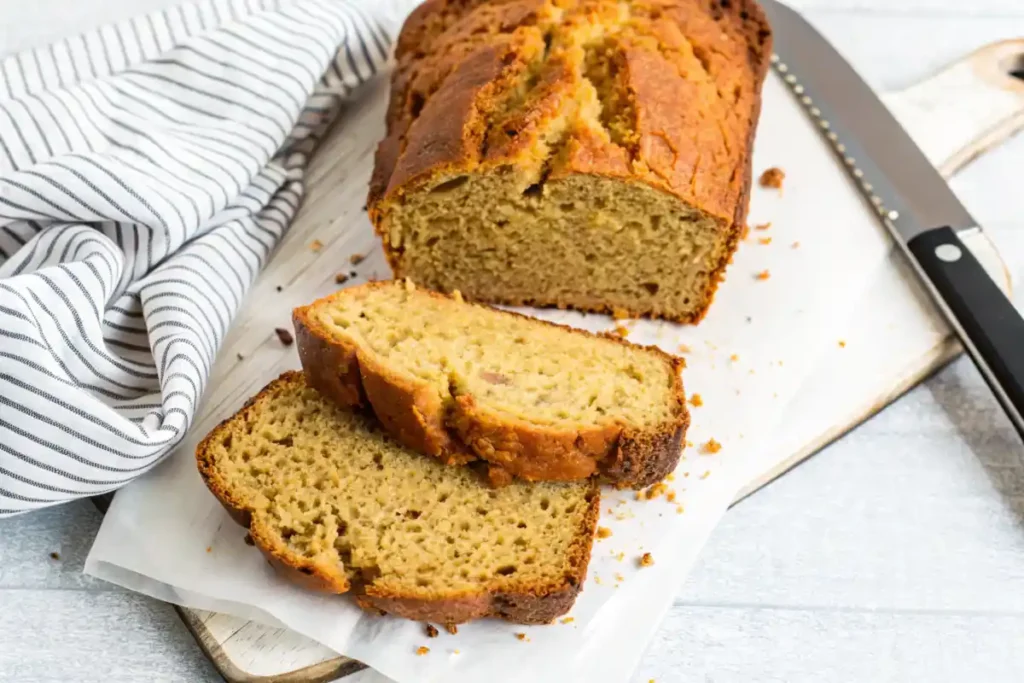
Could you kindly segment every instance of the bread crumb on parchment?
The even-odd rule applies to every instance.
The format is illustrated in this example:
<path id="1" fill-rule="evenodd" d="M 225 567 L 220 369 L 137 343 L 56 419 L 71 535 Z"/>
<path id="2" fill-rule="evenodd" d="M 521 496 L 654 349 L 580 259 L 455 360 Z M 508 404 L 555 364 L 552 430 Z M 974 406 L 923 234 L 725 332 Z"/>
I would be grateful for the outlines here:
<path id="1" fill-rule="evenodd" d="M 317 252 L 321 250 L 324 244 L 318 239 L 314 239 L 309 246 L 313 252 Z"/>
<path id="2" fill-rule="evenodd" d="M 769 269 L 764 270 L 759 272 L 755 274 L 755 279 L 762 281 L 770 279 L 771 275 Z"/>
<path id="3" fill-rule="evenodd" d="M 769 229 L 772 227 L 772 223 L 770 220 L 769 222 L 758 224 L 754 228 L 759 231 L 764 231 Z"/>
<path id="4" fill-rule="evenodd" d="M 426 633 L 427 637 L 431 638 L 435 638 L 438 636 L 439 632 L 437 628 L 431 624 L 426 624 Z"/>
<path id="5" fill-rule="evenodd" d="M 604 539 L 608 538 L 612 536 L 612 532 L 608 527 L 597 527 L 596 537 L 599 539 Z"/>
<path id="6" fill-rule="evenodd" d="M 365 255 L 358 253 L 350 255 L 349 260 L 352 265 L 357 265 L 361 263 L 365 259 Z"/>
<path id="7" fill-rule="evenodd" d="M 284 328 L 275 328 L 275 332 L 277 336 L 281 343 L 285 346 L 290 346 L 294 342 L 294 338 L 291 332 Z"/>
<path id="8" fill-rule="evenodd" d="M 702 452 L 708 454 L 713 454 L 717 453 L 722 449 L 722 445 L 713 438 L 711 438 L 702 445 Z"/>
<path id="9" fill-rule="evenodd" d="M 759 183 L 761 187 L 776 189 L 782 189 L 785 173 L 781 168 L 776 167 L 772 167 L 765 170 L 761 175 L 759 179 Z"/>
<path id="10" fill-rule="evenodd" d="M 704 405 L 702 397 L 700 393 L 695 393 L 691 395 L 690 400 L 691 405 L 695 407 L 700 407 Z"/>
<path id="11" fill-rule="evenodd" d="M 428 654 L 430 651 L 429 647 L 421 646 L 419 647 L 418 647 L 415 653 L 418 656 L 422 656 Z"/>
<path id="12" fill-rule="evenodd" d="M 638 562 L 641 567 L 648 567 L 653 565 L 654 561 L 653 557 L 650 552 L 646 552 L 639 558 Z"/>

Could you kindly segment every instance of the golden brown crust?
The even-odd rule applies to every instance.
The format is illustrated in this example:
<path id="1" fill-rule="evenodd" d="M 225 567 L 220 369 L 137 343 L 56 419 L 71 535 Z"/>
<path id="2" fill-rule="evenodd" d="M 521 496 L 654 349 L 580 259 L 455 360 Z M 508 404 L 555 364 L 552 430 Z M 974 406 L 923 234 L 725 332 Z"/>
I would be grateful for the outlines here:
<path id="1" fill-rule="evenodd" d="M 292 551 L 243 504 L 234 499 L 230 488 L 218 473 L 210 445 L 226 436 L 230 423 L 254 409 L 260 400 L 271 395 L 282 385 L 294 382 L 307 382 L 300 371 L 287 371 L 256 394 L 235 414 L 225 419 L 209 432 L 197 446 L 196 455 L 198 470 L 205 484 L 233 520 L 248 531 L 255 545 L 282 578 L 306 590 L 334 594 L 352 592 L 359 606 L 369 611 L 388 613 L 415 620 L 441 623 L 449 626 L 484 617 L 497 617 L 516 623 L 533 624 L 546 623 L 567 612 L 572 606 L 584 582 L 590 558 L 592 543 L 600 511 L 600 493 L 595 482 L 587 496 L 588 508 L 574 537 L 569 558 L 570 571 L 556 585 L 524 585 L 513 588 L 479 593 L 457 592 L 433 599 L 392 593 L 374 586 L 373 580 L 349 579 L 343 567 L 324 566 Z"/>
<path id="2" fill-rule="evenodd" d="M 537 425 L 492 414 L 477 404 L 471 395 L 454 395 L 454 405 L 447 410 L 436 390 L 425 382 L 414 382 L 373 361 L 372 355 L 335 338 L 319 321 L 315 310 L 336 297 L 350 296 L 361 288 L 397 286 L 393 281 L 381 281 L 343 290 L 293 311 L 300 360 L 310 384 L 348 407 L 347 397 L 362 396 L 381 422 L 396 439 L 413 450 L 442 459 L 446 464 L 460 464 L 479 458 L 515 477 L 530 481 L 573 481 L 597 475 L 616 484 L 641 488 L 657 482 L 679 462 L 682 441 L 689 422 L 681 376 L 683 361 L 655 347 L 639 347 L 621 339 L 604 336 L 616 343 L 657 354 L 670 366 L 674 420 L 642 430 L 606 425 L 583 430 L 571 430 Z M 359 372 L 334 370 L 333 360 L 354 358 Z M 594 337 L 592 333 L 528 317 L 533 323 L 553 326 L 568 333 Z M 492 471 L 490 477 L 493 484 L 508 482 L 508 478 Z M 446 299 L 441 293 L 418 290 L 421 294 Z M 524 317 L 516 312 L 500 311 L 504 315 Z"/>
<path id="3" fill-rule="evenodd" d="M 492 172 L 503 167 L 524 167 L 536 161 L 523 152 L 543 139 L 550 143 L 540 182 L 576 175 L 594 175 L 641 183 L 665 192 L 719 221 L 724 248 L 711 264 L 703 298 L 694 309 L 675 313 L 634 306 L 629 313 L 694 323 L 703 318 L 738 244 L 749 201 L 752 145 L 771 48 L 771 28 L 755 0 L 636 0 L 627 4 L 611 0 L 427 0 L 406 21 L 399 42 L 387 121 L 388 135 L 379 148 L 368 208 L 396 277 L 406 276 L 401 250 L 388 243 L 387 214 L 410 192 L 460 174 Z M 598 301 L 558 300 L 541 293 L 529 300 L 488 292 L 487 303 L 566 307 L 605 313 L 609 307 Z M 603 110 L 600 123 L 583 120 L 572 90 L 581 78 L 596 88 Z M 610 85 L 596 81 L 586 70 L 586 60 L 597 53 L 614 63 Z M 572 121 L 564 132 L 551 136 L 555 119 L 568 116 Z"/>

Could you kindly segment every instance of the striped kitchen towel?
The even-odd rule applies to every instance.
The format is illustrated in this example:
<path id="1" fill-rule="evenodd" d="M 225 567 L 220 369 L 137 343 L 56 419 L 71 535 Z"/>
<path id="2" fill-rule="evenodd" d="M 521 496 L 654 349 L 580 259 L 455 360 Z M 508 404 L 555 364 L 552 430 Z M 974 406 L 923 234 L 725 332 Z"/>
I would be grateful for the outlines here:
<path id="1" fill-rule="evenodd" d="M 363 0 L 207 0 L 112 25 L 0 61 L 0 518 L 114 490 L 149 470 L 183 438 L 194 418 L 219 347 L 246 292 L 294 217 L 303 194 L 303 172 L 310 153 L 343 99 L 387 65 L 391 27 Z"/>

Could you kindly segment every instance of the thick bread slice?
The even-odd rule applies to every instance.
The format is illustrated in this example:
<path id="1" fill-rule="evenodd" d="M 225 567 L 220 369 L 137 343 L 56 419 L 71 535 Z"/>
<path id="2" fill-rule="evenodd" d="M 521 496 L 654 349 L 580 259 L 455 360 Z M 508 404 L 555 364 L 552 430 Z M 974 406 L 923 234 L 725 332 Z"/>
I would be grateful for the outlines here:
<path id="1" fill-rule="evenodd" d="M 570 610 L 585 578 L 599 507 L 599 491 L 593 483 L 513 485 L 493 490 L 466 468 L 451 467 L 403 448 L 381 431 L 371 417 L 343 409 L 308 386 L 301 372 L 287 372 L 262 390 L 242 410 L 216 427 L 197 447 L 198 468 L 207 485 L 236 521 L 249 529 L 252 539 L 276 567 L 304 587 L 334 593 L 353 592 L 360 607 L 416 620 L 453 624 L 493 615 L 516 623 L 546 623 Z"/>
<path id="2" fill-rule="evenodd" d="M 688 420 L 680 372 L 683 361 L 652 347 L 639 346 L 414 288 L 409 282 L 379 282 L 343 290 L 293 311 L 299 355 L 310 384 L 345 406 L 370 405 L 381 422 L 402 444 L 455 465 L 479 458 L 489 462 L 492 484 L 507 483 L 511 476 L 533 481 L 583 479 L 596 474 L 621 485 L 640 487 L 657 482 L 676 467 Z"/>

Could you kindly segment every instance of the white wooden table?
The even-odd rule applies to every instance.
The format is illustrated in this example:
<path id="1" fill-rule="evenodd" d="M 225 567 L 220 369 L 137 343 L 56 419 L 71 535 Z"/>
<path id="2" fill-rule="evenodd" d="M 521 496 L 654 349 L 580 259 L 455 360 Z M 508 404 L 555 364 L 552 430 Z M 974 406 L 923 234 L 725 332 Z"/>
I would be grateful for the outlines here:
<path id="1" fill-rule="evenodd" d="M 844 439 L 735 507 L 717 530 L 634 677 L 636 682 L 730 681 L 1024 681 L 1024 450 L 969 362 L 962 358 Z M 89 503 L 83 502 L 0 523 L 0 681 L 215 681 L 219 679 L 171 607 L 85 577 L 80 570 L 101 516 Z M 876 88 L 893 90 L 990 41 L 1024 36 L 1024 4 L 1018 0 L 791 0 L 839 47 Z M 1024 134 L 962 171 L 952 186 L 993 237 L 1018 283 L 1024 279 Z M 145 8 L 170 4 L 173 0 L 0 0 L 0 55 Z M 870 475 L 881 463 L 888 475 L 880 480 Z"/>

